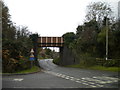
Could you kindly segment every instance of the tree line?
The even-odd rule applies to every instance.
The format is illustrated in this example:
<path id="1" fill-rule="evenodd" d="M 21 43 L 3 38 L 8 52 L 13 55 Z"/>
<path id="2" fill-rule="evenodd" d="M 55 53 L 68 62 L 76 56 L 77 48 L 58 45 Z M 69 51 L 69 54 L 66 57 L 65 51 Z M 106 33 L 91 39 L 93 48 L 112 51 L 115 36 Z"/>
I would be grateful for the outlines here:
<path id="1" fill-rule="evenodd" d="M 111 59 L 111 61 L 109 60 L 105 62 L 108 62 L 103 64 L 106 66 L 117 66 L 119 62 L 118 62 L 120 59 L 120 21 L 115 19 L 114 18 L 112 14 L 113 14 L 113 12 L 110 6 L 106 3 L 98 2 L 93 2 L 95 3 L 91 3 L 87 6 L 87 10 L 88 10 L 86 15 L 86 19 L 83 25 L 78 25 L 78 27 L 76 29 L 76 33 L 70 32 L 66 33 L 63 35 L 64 39 L 64 42 L 67 47 L 71 50 L 77 60 L 79 60 L 82 64 L 86 63 L 88 65 L 92 64 L 91 65 L 95 64 L 96 59 L 104 59 L 105 61 L 106 55 L 106 31 L 108 28 L 108 59 Z M 113 62 L 113 59 L 117 59 L 116 61 L 114 60 Z"/>
<path id="2" fill-rule="evenodd" d="M 31 48 L 34 48 L 34 44 L 36 36 L 38 36 L 38 34 L 31 34 L 33 33 L 29 31 L 27 26 L 16 26 L 13 21 L 12 23 L 11 16 L 9 13 L 9 10 L 7 6 L 1 1 L 2 5 L 2 71 L 5 72 L 10 72 L 10 73 L 26 69 L 30 68 L 30 63 L 29 59 L 30 53 Z"/>
<path id="3" fill-rule="evenodd" d="M 81 64 L 84 64 L 91 65 L 95 64 L 95 60 L 100 58 L 105 59 L 106 55 L 106 27 L 108 30 L 108 42 L 109 40 L 108 49 L 108 58 L 111 59 L 120 59 L 120 22 L 119 20 L 115 20 L 113 16 L 112 18 L 112 12 L 113 12 L 108 4 L 100 2 L 95 2 L 97 3 L 92 3 L 87 7 L 88 11 L 87 16 L 86 14 L 86 19 L 83 25 L 78 25 L 80 26 L 76 27 L 76 33 L 71 32 L 63 34 L 64 40 L 64 44 L 71 50 L 75 57 L 75 59 L 79 60 Z M 37 43 L 36 43 L 38 35 L 37 33 L 33 34 L 33 33 L 29 31 L 27 26 L 16 26 L 11 20 L 11 15 L 9 14 L 9 10 L 7 6 L 2 1 L 2 66 L 3 72 L 10 72 L 10 73 L 26 69 L 31 68 L 29 59 L 30 53 L 31 48 L 35 48 L 34 49 L 36 54 L 38 51 L 37 50 Z M 107 66 L 113 66 L 118 65 L 118 62 L 114 61 L 105 63 L 103 63 Z M 36 55 L 35 53 L 36 61 L 37 59 L 37 53 Z M 106 20 L 109 23 L 107 24 L 106 25 Z M 46 53 L 50 54 L 49 51 Z"/>

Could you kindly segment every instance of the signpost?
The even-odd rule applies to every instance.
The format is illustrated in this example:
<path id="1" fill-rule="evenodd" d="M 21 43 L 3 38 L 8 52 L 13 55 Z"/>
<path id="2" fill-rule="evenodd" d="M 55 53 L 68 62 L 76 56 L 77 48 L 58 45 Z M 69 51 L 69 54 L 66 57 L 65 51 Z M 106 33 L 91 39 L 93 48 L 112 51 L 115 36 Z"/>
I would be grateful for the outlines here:
<path id="1" fill-rule="evenodd" d="M 34 59 L 35 61 L 34 54 L 33 56 L 34 50 L 32 48 L 30 52 L 31 54 L 30 56 L 31 66 L 32 69 L 33 63 Z"/>

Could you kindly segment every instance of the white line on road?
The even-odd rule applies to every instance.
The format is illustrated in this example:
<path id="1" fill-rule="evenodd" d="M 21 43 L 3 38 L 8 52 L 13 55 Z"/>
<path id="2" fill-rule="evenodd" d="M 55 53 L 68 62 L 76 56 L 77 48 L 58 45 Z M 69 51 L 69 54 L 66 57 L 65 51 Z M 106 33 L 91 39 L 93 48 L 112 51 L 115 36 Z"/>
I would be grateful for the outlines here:
<path id="1" fill-rule="evenodd" d="M 101 77 L 94 77 L 92 78 L 98 79 L 102 79 L 103 81 L 103 79 L 108 81 L 109 83 L 114 82 L 118 82 L 119 79 L 118 78 L 108 77 L 103 76 Z"/>
<path id="2" fill-rule="evenodd" d="M 89 78 L 84 78 L 84 80 L 90 81 L 94 81 L 94 82 L 102 84 L 104 84 L 108 83 L 100 80 Z"/>
<path id="3" fill-rule="evenodd" d="M 65 77 L 67 78 L 64 79 L 71 79 L 69 78 Z"/>
<path id="4" fill-rule="evenodd" d="M 17 79 L 13 79 L 13 81 L 22 81 L 23 79 L 18 78 L 20 79 L 15 78 Z"/>
<path id="5" fill-rule="evenodd" d="M 113 82 L 117 82 L 118 81 L 117 78 L 112 78 L 112 77 L 105 77 L 103 78 L 103 76 L 100 77 L 100 76 L 97 76 L 97 77 L 91 77 L 91 78 L 88 78 L 88 77 L 82 78 L 80 79 L 80 78 L 75 78 L 76 77 L 69 76 L 64 74 L 60 74 L 60 73 L 52 72 L 52 71 L 42 71 L 46 73 L 52 74 L 52 75 L 66 79 L 66 80 L 71 80 L 71 81 L 74 81 L 78 83 L 81 83 L 81 84 L 87 85 L 87 86 L 90 86 L 90 87 L 104 87 L 104 84 L 107 84 L 107 83 L 113 83 Z M 104 79 L 106 79 L 104 80 Z M 106 80 L 106 81 L 105 81 Z"/>

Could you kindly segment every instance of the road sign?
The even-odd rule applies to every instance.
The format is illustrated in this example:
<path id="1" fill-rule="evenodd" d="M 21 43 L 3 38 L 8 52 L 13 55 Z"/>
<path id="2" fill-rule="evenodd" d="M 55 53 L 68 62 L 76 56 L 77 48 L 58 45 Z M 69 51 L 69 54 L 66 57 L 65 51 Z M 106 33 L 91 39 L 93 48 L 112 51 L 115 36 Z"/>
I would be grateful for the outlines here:
<path id="1" fill-rule="evenodd" d="M 31 53 L 30 57 L 34 57 L 35 56 Z"/>
<path id="2" fill-rule="evenodd" d="M 36 59 L 34 57 L 30 57 L 30 61 L 32 61 Z"/>
<path id="3" fill-rule="evenodd" d="M 30 58 L 31 61 L 35 60 L 33 53 L 31 53 Z"/>
<path id="4" fill-rule="evenodd" d="M 34 53 L 34 50 L 32 48 L 30 52 L 33 53 Z"/>

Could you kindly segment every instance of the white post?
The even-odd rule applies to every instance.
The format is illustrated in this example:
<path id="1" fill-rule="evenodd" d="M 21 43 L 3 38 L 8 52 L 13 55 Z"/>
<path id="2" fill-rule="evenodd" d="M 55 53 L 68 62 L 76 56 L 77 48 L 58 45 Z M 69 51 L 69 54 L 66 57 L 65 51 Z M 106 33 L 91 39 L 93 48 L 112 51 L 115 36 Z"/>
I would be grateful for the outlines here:
<path id="1" fill-rule="evenodd" d="M 34 57 L 33 52 L 34 54 L 34 50 L 32 48 L 30 52 L 31 53 L 30 57 Z M 33 61 L 31 61 L 31 69 L 33 65 Z"/>

